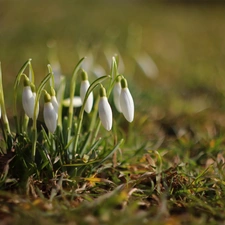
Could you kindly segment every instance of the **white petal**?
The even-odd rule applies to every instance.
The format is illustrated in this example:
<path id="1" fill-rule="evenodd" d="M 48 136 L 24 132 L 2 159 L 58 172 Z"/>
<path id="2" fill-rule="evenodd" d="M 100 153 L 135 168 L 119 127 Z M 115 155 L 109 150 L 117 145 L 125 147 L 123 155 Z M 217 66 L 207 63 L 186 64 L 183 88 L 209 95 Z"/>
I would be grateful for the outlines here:
<path id="1" fill-rule="evenodd" d="M 87 91 L 90 85 L 88 80 L 85 80 L 81 82 L 80 91 L 80 96 L 83 103 L 84 101 L 84 99 Z M 91 92 L 88 97 L 85 105 L 85 111 L 88 113 L 90 113 L 91 110 L 93 105 L 93 93 Z"/>
<path id="2" fill-rule="evenodd" d="M 37 119 L 39 112 L 39 101 L 37 107 L 36 117 Z M 34 102 L 35 105 L 36 94 L 37 93 L 33 92 Z"/>
<path id="3" fill-rule="evenodd" d="M 98 107 L 99 112 L 99 116 L 102 123 L 102 124 L 107 131 L 111 130 L 112 126 L 112 111 L 110 106 L 108 102 L 108 99 L 105 97 L 101 97 L 99 103 L 99 109 Z"/>
<path id="4" fill-rule="evenodd" d="M 121 86 L 120 82 L 117 82 L 114 87 L 113 90 L 113 97 L 115 106 L 118 112 L 121 112 L 120 99 L 121 90 Z"/>
<path id="5" fill-rule="evenodd" d="M 132 122 L 134 117 L 134 104 L 133 99 L 128 88 L 123 88 L 121 91 L 120 100 L 120 104 L 122 112 L 124 116 L 128 122 Z"/>
<path id="6" fill-rule="evenodd" d="M 44 105 L 44 121 L 48 129 L 51 133 L 54 133 L 56 129 L 57 121 L 57 115 L 54 108 L 52 103 L 50 102 L 46 102 Z"/>
<path id="7" fill-rule="evenodd" d="M 56 113 L 57 113 L 58 116 L 58 106 L 59 108 L 58 102 L 56 98 L 56 96 L 51 96 L 51 103 L 52 103 Z"/>
<path id="8" fill-rule="evenodd" d="M 33 93 L 30 86 L 26 86 L 23 88 L 22 99 L 22 103 L 24 110 L 26 114 L 29 118 L 33 118 L 34 111 L 35 97 L 33 94 Z"/>
<path id="9" fill-rule="evenodd" d="M 73 103 L 72 101 L 73 107 L 78 107 L 82 106 L 82 101 L 80 97 L 79 96 L 75 96 L 73 99 Z M 65 99 L 63 100 L 63 104 L 65 107 L 69 107 L 70 103 L 70 98 Z"/>

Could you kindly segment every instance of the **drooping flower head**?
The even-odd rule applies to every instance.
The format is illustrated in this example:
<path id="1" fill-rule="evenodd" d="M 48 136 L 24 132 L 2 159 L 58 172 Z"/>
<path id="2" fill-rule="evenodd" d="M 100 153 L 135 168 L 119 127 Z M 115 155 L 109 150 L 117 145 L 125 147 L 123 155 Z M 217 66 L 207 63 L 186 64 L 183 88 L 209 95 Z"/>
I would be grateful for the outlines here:
<path id="1" fill-rule="evenodd" d="M 122 112 L 121 109 L 120 102 L 121 86 L 120 81 L 120 77 L 117 77 L 116 80 L 116 82 L 113 89 L 113 98 L 115 106 L 118 112 Z"/>
<path id="2" fill-rule="evenodd" d="M 46 92 L 45 91 L 44 100 L 44 112 L 43 110 L 44 121 L 49 131 L 49 132 L 54 133 L 56 129 L 57 123 L 57 118 L 58 116 L 53 105 L 51 101 L 51 96 Z"/>
<path id="3" fill-rule="evenodd" d="M 102 86 L 101 85 L 100 92 L 100 99 L 98 108 L 99 114 L 100 119 L 104 128 L 109 131 L 112 127 L 112 111 L 110 105 L 106 96 L 106 92 L 104 87 Z"/>
<path id="4" fill-rule="evenodd" d="M 121 81 L 121 86 L 122 88 L 120 96 L 120 104 L 122 112 L 124 116 L 128 122 L 132 122 L 134 118 L 134 102 L 132 97 L 128 88 L 128 86 L 127 82 L 125 78 L 122 78 Z"/>
<path id="5" fill-rule="evenodd" d="M 30 81 L 27 77 L 25 77 L 24 82 L 24 86 L 22 96 L 22 102 L 23 108 L 25 112 L 25 113 L 29 118 L 33 118 L 34 114 L 35 98 L 36 98 L 35 87 Z M 37 111 L 36 116 L 38 116 L 38 112 Z"/>
<path id="6" fill-rule="evenodd" d="M 87 73 L 83 70 L 81 74 L 82 79 L 80 87 L 80 96 L 83 103 L 84 103 L 85 96 L 90 85 L 89 80 L 88 82 L 88 77 Z M 87 113 L 90 113 L 92 109 L 93 105 L 93 93 L 91 92 L 88 97 L 86 101 L 85 108 L 84 108 Z"/>

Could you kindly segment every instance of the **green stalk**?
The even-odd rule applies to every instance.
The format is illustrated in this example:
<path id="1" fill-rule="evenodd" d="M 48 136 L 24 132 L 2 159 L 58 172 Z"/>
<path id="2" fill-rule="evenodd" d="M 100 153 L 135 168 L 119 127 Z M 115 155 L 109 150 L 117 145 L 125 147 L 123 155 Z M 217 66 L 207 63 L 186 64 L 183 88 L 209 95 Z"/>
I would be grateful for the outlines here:
<path id="1" fill-rule="evenodd" d="M 117 68 L 117 63 L 115 57 L 112 57 L 111 73 L 112 80 L 113 79 L 117 76 L 118 66 Z"/>
<path id="2" fill-rule="evenodd" d="M 76 80 L 79 69 L 82 62 L 85 58 L 82 58 L 77 64 L 74 69 L 71 80 L 70 87 L 70 103 L 69 107 L 68 124 L 68 130 L 71 131 L 72 126 L 73 110 L 73 99 L 75 91 L 76 85 Z"/>
<path id="3" fill-rule="evenodd" d="M 50 80 L 50 84 L 54 89 L 55 87 L 54 75 L 50 64 L 47 65 L 48 69 L 48 72 L 53 74 L 52 78 L 51 76 L 52 79 Z"/>
<path id="4" fill-rule="evenodd" d="M 42 80 L 41 84 L 40 84 L 36 94 L 35 104 L 34 109 L 33 121 L 32 130 L 32 159 L 35 160 L 36 150 L 37 134 L 37 125 L 36 127 L 37 119 L 37 110 L 39 101 L 41 94 L 41 93 L 43 90 L 46 84 L 53 75 L 54 74 L 50 73 Z"/>
<path id="5" fill-rule="evenodd" d="M 25 113 L 24 117 L 23 126 L 23 132 L 26 133 L 27 133 L 27 129 L 29 120 L 29 118 Z"/>
<path id="6" fill-rule="evenodd" d="M 6 124 L 6 129 L 8 134 L 11 134 L 10 128 L 8 120 L 6 111 L 5 106 L 4 98 L 4 94 L 2 82 L 2 76 L 1 61 L 0 63 L 0 105 L 2 112 L 2 116 L 5 126 Z"/>
<path id="7" fill-rule="evenodd" d="M 34 73 L 32 65 L 30 59 L 29 62 L 29 78 L 32 83 L 34 83 Z"/>
<path id="8" fill-rule="evenodd" d="M 103 76 L 95 80 L 89 87 L 85 96 L 84 101 L 79 114 L 78 121 L 77 132 L 75 136 L 74 148 L 73 149 L 72 155 L 74 156 L 76 154 L 78 145 L 79 138 L 81 130 L 81 129 L 83 118 L 85 105 L 89 95 L 100 83 L 104 80 L 108 78 L 110 78 L 110 76 L 108 75 L 104 76 Z"/>
<path id="9" fill-rule="evenodd" d="M 65 88 L 66 84 L 65 79 L 65 77 L 63 77 L 60 83 L 59 89 L 58 90 L 57 97 L 59 105 L 58 112 L 58 122 L 57 122 L 59 127 L 62 128 L 62 117 L 63 103 Z"/>
<path id="10" fill-rule="evenodd" d="M 21 76 L 22 76 L 27 66 L 31 64 L 31 59 L 30 59 L 28 60 L 27 60 L 21 68 L 16 77 L 14 84 L 14 114 L 16 126 L 16 130 L 18 134 L 19 130 L 19 126 L 17 116 L 18 115 L 17 110 L 17 89 L 20 83 Z"/>
<path id="11" fill-rule="evenodd" d="M 92 132 L 96 123 L 96 120 L 98 112 L 98 106 L 100 98 L 100 95 L 98 95 L 98 96 L 95 103 L 94 108 L 92 115 L 91 122 L 90 121 L 89 131 Z"/>
<path id="12" fill-rule="evenodd" d="M 94 137 L 93 135 L 92 144 L 91 142 L 92 146 L 95 142 L 99 132 L 101 124 L 101 121 L 99 120 L 95 130 Z"/>

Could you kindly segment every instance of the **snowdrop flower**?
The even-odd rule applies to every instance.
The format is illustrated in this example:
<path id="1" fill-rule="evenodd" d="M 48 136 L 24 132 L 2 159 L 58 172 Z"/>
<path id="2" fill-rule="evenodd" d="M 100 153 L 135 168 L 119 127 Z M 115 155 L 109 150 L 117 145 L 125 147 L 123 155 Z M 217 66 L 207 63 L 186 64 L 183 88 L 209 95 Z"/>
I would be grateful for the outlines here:
<path id="1" fill-rule="evenodd" d="M 51 133 L 54 133 L 56 129 L 57 123 L 57 116 L 58 116 L 53 105 L 51 101 L 51 97 L 46 91 L 44 98 L 45 103 L 44 104 L 44 112 L 43 110 L 44 121 L 48 129 Z"/>
<path id="2" fill-rule="evenodd" d="M 113 98 L 115 106 L 118 112 L 122 112 L 121 109 L 120 102 L 121 86 L 120 82 L 120 78 L 118 77 L 114 86 L 113 91 Z"/>
<path id="3" fill-rule="evenodd" d="M 22 96 L 22 102 L 23 108 L 25 112 L 25 113 L 29 118 L 33 118 L 34 114 L 34 110 L 36 94 L 34 91 L 34 85 L 31 85 L 31 84 L 28 78 L 25 78 L 24 82 L 24 86 Z M 37 111 L 36 116 L 38 116 L 38 112 Z"/>
<path id="4" fill-rule="evenodd" d="M 52 86 L 51 89 L 51 102 L 54 108 L 58 118 L 58 109 L 59 107 L 58 102 L 56 97 L 54 88 Z"/>
<path id="5" fill-rule="evenodd" d="M 102 86 L 100 89 L 100 99 L 98 108 L 99 114 L 100 119 L 104 128 L 109 131 L 112 127 L 112 111 L 107 99 L 106 94 L 105 88 Z"/>
<path id="6" fill-rule="evenodd" d="M 124 116 L 128 122 L 132 122 L 134 117 L 134 104 L 133 99 L 128 88 L 128 87 L 126 79 L 122 78 L 121 80 L 121 84 L 122 88 L 120 96 L 120 104 L 122 112 Z"/>
<path id="7" fill-rule="evenodd" d="M 90 84 L 88 80 L 88 76 L 86 72 L 84 71 L 83 70 L 81 75 L 82 77 L 82 81 L 80 87 L 80 95 L 82 102 L 84 102 L 85 96 L 90 85 Z M 88 97 L 85 105 L 85 108 L 84 108 L 87 113 L 90 113 L 93 105 L 93 93 L 91 92 Z"/>

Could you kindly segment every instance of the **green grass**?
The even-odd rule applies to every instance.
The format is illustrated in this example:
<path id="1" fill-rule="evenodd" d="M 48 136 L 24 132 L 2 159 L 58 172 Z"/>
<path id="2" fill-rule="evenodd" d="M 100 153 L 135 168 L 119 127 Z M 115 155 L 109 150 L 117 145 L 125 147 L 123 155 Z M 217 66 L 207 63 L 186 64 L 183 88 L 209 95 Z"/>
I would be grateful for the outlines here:
<path id="1" fill-rule="evenodd" d="M 0 59 L 2 63 L 6 107 L 10 122 L 12 121 L 13 95 L 10 89 L 21 66 L 27 59 L 32 58 L 32 63 L 38 84 L 47 73 L 49 54 L 56 50 L 63 74 L 70 78 L 74 67 L 80 58 L 91 52 L 94 58 L 94 65 L 100 65 L 110 74 L 110 68 L 104 54 L 108 49 L 117 48 L 125 64 L 124 75 L 128 78 L 129 86 L 135 101 L 135 121 L 129 125 L 120 114 L 115 113 L 116 135 L 107 139 L 100 144 L 99 148 L 113 149 L 114 144 L 124 137 L 124 142 L 114 155 L 91 171 L 78 167 L 79 174 L 71 179 L 71 174 L 56 173 L 51 179 L 32 177 L 21 184 L 20 180 L 15 181 L 11 175 L 8 185 L 0 190 L 0 217 L 5 224 L 130 224 L 225 224 L 224 210 L 225 206 L 225 120 L 224 81 L 225 67 L 224 60 L 225 32 L 223 28 L 225 16 L 224 5 L 153 4 L 145 1 L 116 3 L 101 0 L 95 3 L 76 1 L 43 1 L 29 3 L 25 1 L 15 7 L 16 1 L 1 1 Z M 159 70 L 158 76 L 154 79 L 147 78 L 134 59 L 137 53 L 148 53 L 154 60 Z M 54 39 L 58 47 L 51 50 L 46 45 Z M 29 152 L 29 143 L 20 147 Z M 109 53 L 110 58 L 114 52 Z M 104 136 L 104 130 L 100 133 Z M 17 171 L 10 173 L 15 175 Z"/>

